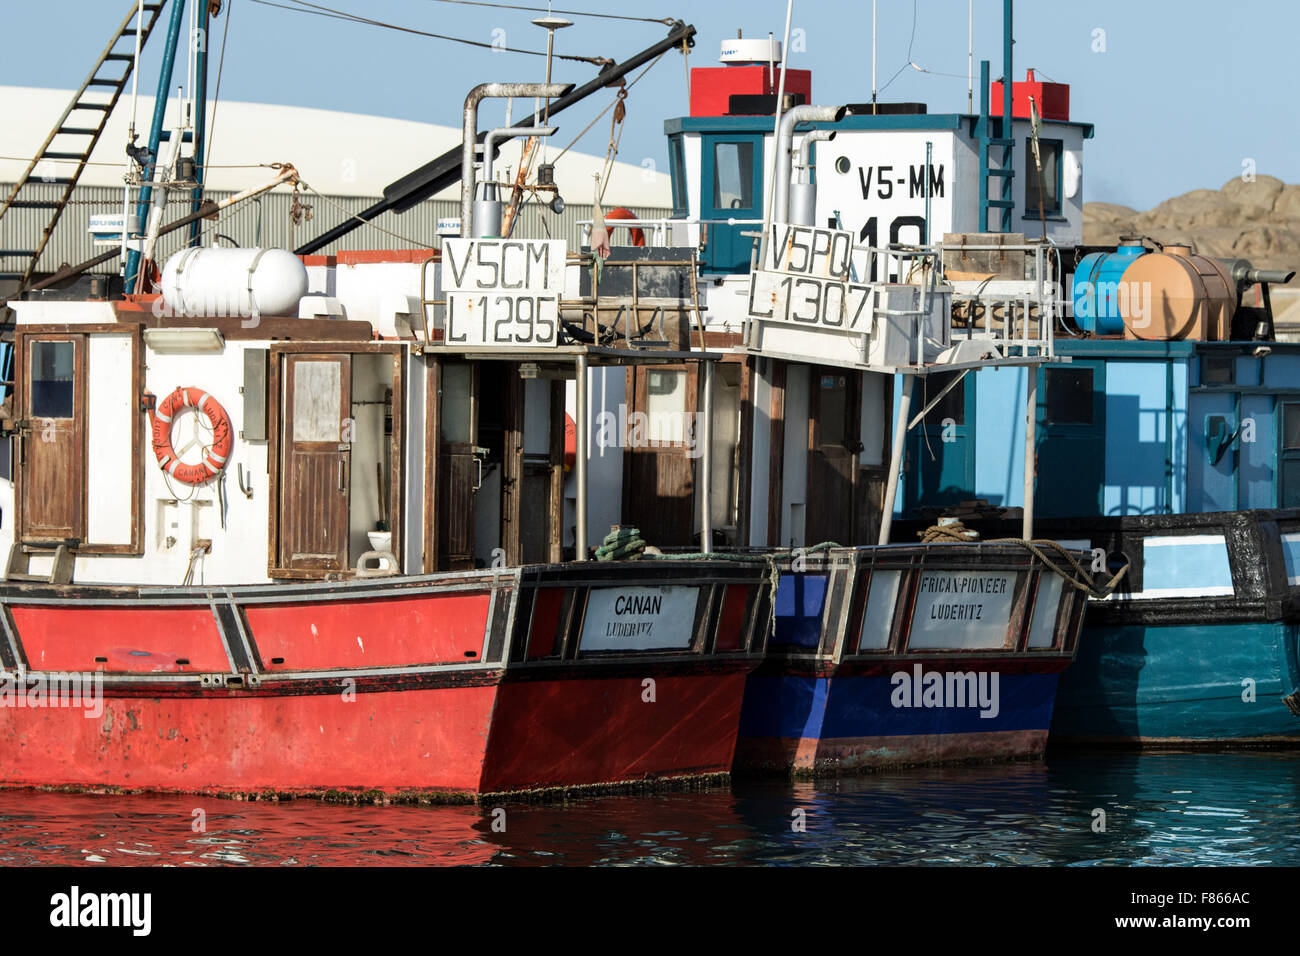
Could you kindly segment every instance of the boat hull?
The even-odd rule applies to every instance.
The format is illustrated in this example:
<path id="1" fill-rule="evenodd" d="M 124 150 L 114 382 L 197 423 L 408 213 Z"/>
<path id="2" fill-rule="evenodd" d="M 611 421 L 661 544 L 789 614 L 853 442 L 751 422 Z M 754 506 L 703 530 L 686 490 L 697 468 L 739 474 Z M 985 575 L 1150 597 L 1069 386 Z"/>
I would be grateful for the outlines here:
<path id="1" fill-rule="evenodd" d="M 167 589 L 131 594 L 122 589 L 6 589 L 0 601 L 6 639 L 0 642 L 0 784 L 9 786 L 341 797 L 478 800 L 489 794 L 625 787 L 722 777 L 731 767 L 746 675 L 759 663 L 767 601 L 761 566 L 676 563 L 669 568 L 639 565 L 567 566 L 324 586 L 300 585 L 207 591 Z"/>
<path id="2" fill-rule="evenodd" d="M 905 766 L 1024 759 L 1041 756 L 1045 748 L 1059 674 L 1055 673 L 999 673 L 998 711 L 983 717 L 978 709 L 962 707 L 895 707 L 897 687 L 889 675 L 827 678 L 754 675 L 747 684 L 736 764 L 756 770 L 801 774 L 832 774 Z M 970 662 L 958 661 L 938 665 L 945 674 L 966 671 Z"/>
<path id="3" fill-rule="evenodd" d="M 1300 709 L 1300 660 L 1300 509 L 1265 509 L 1194 514 L 1048 519 L 1036 524 L 1037 534 L 1093 551 L 1093 566 L 1128 567 L 1116 595 L 1089 602 L 1075 662 L 1062 676 L 1049 738 L 1050 746 L 1114 745 L 1131 747 L 1202 748 L 1300 745 L 1300 719 L 1284 698 Z M 968 519 L 964 522 L 989 537 L 1015 533 L 1014 522 Z"/>
<path id="4" fill-rule="evenodd" d="M 766 662 L 747 681 L 736 759 L 737 771 L 792 775 L 845 773 L 912 765 L 1036 758 L 1044 752 L 1060 673 L 1070 664 L 1082 616 L 1082 598 L 1036 556 L 1018 547 L 947 544 L 934 546 L 838 549 L 813 568 L 783 572 Z"/>
<path id="5" fill-rule="evenodd" d="M 1300 626 L 1279 621 L 1167 625 L 1149 624 L 1100 624 L 1084 627 L 1077 661 L 1063 677 L 1051 729 L 1053 744 L 1114 744 L 1174 747 L 1300 745 L 1300 720 L 1282 701 L 1300 685 L 1296 656 Z"/>

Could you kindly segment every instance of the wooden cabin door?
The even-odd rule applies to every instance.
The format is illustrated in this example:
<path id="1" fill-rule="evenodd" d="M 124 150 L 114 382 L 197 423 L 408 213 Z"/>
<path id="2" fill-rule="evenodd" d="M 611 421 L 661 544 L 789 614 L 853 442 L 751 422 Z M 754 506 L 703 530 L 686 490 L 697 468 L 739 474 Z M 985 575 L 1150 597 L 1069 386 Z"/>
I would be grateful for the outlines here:
<path id="1" fill-rule="evenodd" d="M 629 370 L 630 394 L 633 398 L 625 442 L 623 521 L 640 529 L 647 543 L 660 546 L 690 546 L 695 540 L 694 502 L 696 458 L 691 456 L 690 416 L 697 407 L 697 374 L 683 366 L 635 366 Z"/>
<path id="2" fill-rule="evenodd" d="M 85 335 L 23 337 L 22 379 L 17 440 L 18 465 L 19 533 L 21 540 L 33 542 L 83 542 L 85 535 L 86 516 L 85 407 Z"/>
<path id="3" fill-rule="evenodd" d="M 861 403 L 858 371 L 814 366 L 810 379 L 808 478 L 806 520 L 804 540 L 809 546 L 829 540 L 846 545 L 853 544 L 856 530 L 855 511 L 858 455 L 862 451 L 859 420 Z"/>
<path id="4" fill-rule="evenodd" d="M 346 354 L 292 354 L 285 357 L 279 536 L 280 547 L 279 564 L 282 569 L 327 572 L 348 569 L 348 539 L 350 508 L 351 430 L 351 356 Z"/>
<path id="5" fill-rule="evenodd" d="M 478 368 L 475 363 L 442 362 L 440 373 L 440 392 L 437 506 L 438 564 L 439 570 L 466 570 L 475 567 L 475 516 L 476 494 L 482 479 L 482 459 L 477 453 L 478 424 L 477 420 Z"/>

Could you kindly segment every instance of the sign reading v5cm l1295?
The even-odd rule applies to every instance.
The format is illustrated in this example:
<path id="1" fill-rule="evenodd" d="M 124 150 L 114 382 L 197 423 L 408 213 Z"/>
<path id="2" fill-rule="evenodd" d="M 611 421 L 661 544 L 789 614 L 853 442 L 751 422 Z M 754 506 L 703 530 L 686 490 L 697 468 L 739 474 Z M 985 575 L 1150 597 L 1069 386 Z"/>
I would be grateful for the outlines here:
<path id="1" fill-rule="evenodd" d="M 567 245 L 560 240 L 449 239 L 443 242 L 442 284 L 447 300 L 444 345 L 453 346 L 521 347 L 558 345 L 559 299 L 562 294 Z"/>

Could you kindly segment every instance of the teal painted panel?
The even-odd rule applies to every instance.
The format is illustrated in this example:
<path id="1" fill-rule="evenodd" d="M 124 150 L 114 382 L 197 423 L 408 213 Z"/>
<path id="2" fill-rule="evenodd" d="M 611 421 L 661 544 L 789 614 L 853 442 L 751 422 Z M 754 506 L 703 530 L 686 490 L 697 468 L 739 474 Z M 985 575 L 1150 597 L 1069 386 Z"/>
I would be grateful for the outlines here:
<path id="1" fill-rule="evenodd" d="M 1188 511 L 1195 513 L 1236 509 L 1236 477 L 1238 454 L 1235 444 L 1226 450 L 1217 465 L 1212 462 L 1207 443 L 1207 426 L 1219 418 L 1225 421 L 1230 432 L 1236 429 L 1235 396 L 1231 393 L 1196 393 L 1190 400 L 1191 410 L 1186 451 L 1188 462 Z"/>
<path id="2" fill-rule="evenodd" d="M 975 497 L 987 499 L 993 505 L 1004 507 L 1018 507 L 1023 504 L 1024 476 L 1025 369 L 1020 368 L 986 369 L 974 374 L 976 399 Z"/>
<path id="3" fill-rule="evenodd" d="M 1241 398 L 1240 409 L 1243 431 L 1237 445 L 1239 465 L 1238 486 L 1239 507 L 1247 509 L 1261 509 L 1277 507 L 1277 445 L 1275 399 L 1267 395 L 1246 395 Z"/>
<path id="4" fill-rule="evenodd" d="M 1263 361 L 1264 371 L 1264 387 L 1294 390 L 1300 382 L 1300 355 L 1280 353 L 1275 353 L 1266 357 Z"/>
<path id="5" fill-rule="evenodd" d="M 1300 739 L 1300 722 L 1280 700 L 1300 685 L 1296 670 L 1297 626 L 1279 623 L 1205 625 L 1088 627 L 1083 632 L 1076 660 L 1062 676 L 1051 731 L 1053 741 L 1088 739 L 1131 740 L 1243 741 L 1265 738 Z"/>

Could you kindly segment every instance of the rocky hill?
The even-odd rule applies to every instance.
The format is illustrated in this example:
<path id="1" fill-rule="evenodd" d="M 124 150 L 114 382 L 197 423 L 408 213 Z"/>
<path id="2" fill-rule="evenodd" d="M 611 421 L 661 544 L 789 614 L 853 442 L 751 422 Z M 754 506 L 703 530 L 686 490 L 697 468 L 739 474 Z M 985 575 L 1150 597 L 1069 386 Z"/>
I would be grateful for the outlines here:
<path id="1" fill-rule="evenodd" d="M 1145 235 L 1165 244 L 1179 240 L 1192 242 L 1198 252 L 1209 256 L 1246 258 L 1260 268 L 1300 269 L 1300 185 L 1286 184 L 1277 178 L 1261 175 L 1248 183 L 1237 177 L 1218 190 L 1199 189 L 1168 199 L 1149 211 L 1140 212 L 1125 206 L 1096 202 L 1084 206 L 1084 240 L 1086 244 L 1114 245 L 1121 235 Z M 1300 279 L 1292 279 L 1291 287 L 1300 286 Z"/>

